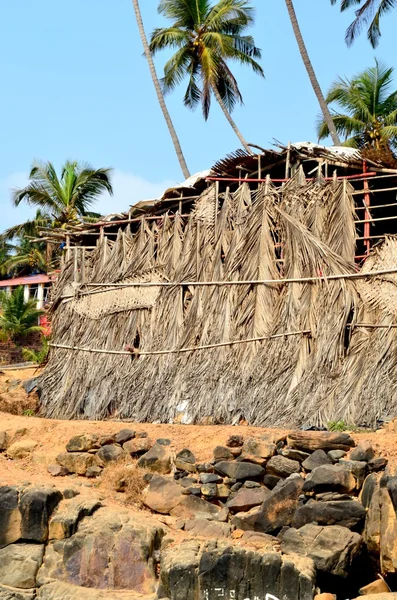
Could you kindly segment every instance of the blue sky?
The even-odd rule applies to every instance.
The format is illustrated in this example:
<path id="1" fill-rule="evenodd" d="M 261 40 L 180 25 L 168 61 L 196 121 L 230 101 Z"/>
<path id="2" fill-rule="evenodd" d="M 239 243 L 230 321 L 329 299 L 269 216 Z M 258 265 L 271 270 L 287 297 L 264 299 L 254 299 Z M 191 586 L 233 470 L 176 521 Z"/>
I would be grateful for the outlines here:
<path id="1" fill-rule="evenodd" d="M 9 199 L 9 188 L 24 185 L 32 159 L 52 160 L 59 167 L 66 158 L 86 160 L 96 167 L 114 167 L 115 197 L 102 197 L 97 209 L 104 213 L 121 211 L 140 199 L 155 197 L 166 187 L 183 179 L 157 102 L 138 34 L 131 0 L 70 0 L 66 3 L 58 0 L 14 0 L 3 4 L 0 23 L 0 59 L 3 85 L 0 100 L 1 129 L 0 196 L 0 230 L 25 219 L 31 213 L 27 207 L 12 208 Z M 252 0 L 257 9 L 257 19 L 253 34 L 263 53 L 264 81 L 245 68 L 234 68 L 246 103 L 234 111 L 234 118 L 248 141 L 268 148 L 276 138 L 282 142 L 307 140 L 316 141 L 315 128 L 318 106 L 301 61 L 283 0 Z M 397 13 L 393 13 L 383 21 L 383 34 L 379 48 L 374 53 L 364 35 L 349 50 L 344 44 L 344 32 L 352 17 L 352 12 L 342 14 L 327 0 L 295 0 L 296 10 L 316 72 L 324 91 L 338 75 L 350 76 L 371 64 L 374 56 L 396 67 L 396 56 L 392 30 Z M 183 85 L 167 101 L 192 173 L 208 168 L 218 159 L 237 148 L 240 144 L 214 102 L 209 121 L 205 124 L 199 110 L 193 114 L 182 106 Z M 140 0 L 147 33 L 163 22 L 156 10 L 158 0 Z M 155 60 L 160 75 L 165 58 L 160 56 Z"/>

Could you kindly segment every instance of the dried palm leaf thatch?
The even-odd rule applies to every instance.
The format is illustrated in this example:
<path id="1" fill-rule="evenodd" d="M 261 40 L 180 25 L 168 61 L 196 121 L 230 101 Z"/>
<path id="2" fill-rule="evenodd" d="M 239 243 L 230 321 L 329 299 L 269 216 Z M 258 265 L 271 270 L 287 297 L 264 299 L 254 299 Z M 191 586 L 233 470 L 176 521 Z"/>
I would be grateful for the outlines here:
<path id="1" fill-rule="evenodd" d="M 373 423 L 381 413 L 397 411 L 396 329 L 367 329 L 357 325 L 397 323 L 397 315 L 390 297 L 397 297 L 397 276 L 374 277 L 369 280 L 343 279 L 326 280 L 325 275 L 354 274 L 355 229 L 352 187 L 345 182 L 306 181 L 302 170 L 282 188 L 275 188 L 269 179 L 254 192 L 244 182 L 235 193 L 218 194 L 212 185 L 198 199 L 189 217 L 164 218 L 149 223 L 143 220 L 138 232 L 120 231 L 115 241 L 102 240 L 97 249 L 85 256 L 84 274 L 90 288 L 77 279 L 75 260 L 67 262 L 57 283 L 53 313 L 53 346 L 42 379 L 41 412 L 48 417 L 101 419 L 112 416 L 140 421 L 193 422 L 238 423 L 242 419 L 257 425 L 298 425 L 303 422 L 324 423 L 336 417 L 354 423 Z M 374 273 L 397 263 L 397 240 L 390 238 L 367 259 L 364 269 Z M 130 354 L 110 354 L 77 350 L 73 347 L 122 352 L 127 345 L 137 349 Z M 227 343 L 239 340 L 243 343 L 179 353 L 180 349 Z M 156 282 L 154 287 L 116 286 L 136 282 Z M 278 280 L 315 277 L 311 282 L 286 283 Z M 218 282 L 204 287 L 183 282 Z M 257 280 L 272 280 L 271 284 L 256 284 Z M 150 354 L 166 350 L 175 351 L 167 354 Z M 240 280 L 243 284 L 221 285 Z M 298 334 L 272 337 L 290 332 Z M 261 338 L 251 343 L 243 340 Z"/>

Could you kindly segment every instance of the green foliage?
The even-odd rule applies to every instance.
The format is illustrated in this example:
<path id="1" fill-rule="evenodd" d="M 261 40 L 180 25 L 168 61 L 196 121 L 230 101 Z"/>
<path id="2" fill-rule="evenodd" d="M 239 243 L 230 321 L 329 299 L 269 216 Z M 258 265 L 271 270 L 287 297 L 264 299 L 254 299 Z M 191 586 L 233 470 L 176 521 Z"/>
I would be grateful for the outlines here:
<path id="1" fill-rule="evenodd" d="M 31 417 L 35 416 L 35 411 L 31 409 L 27 409 L 22 412 L 23 417 L 24 416 Z"/>
<path id="2" fill-rule="evenodd" d="M 363 27 L 367 27 L 367 36 L 373 48 L 377 46 L 381 37 L 380 22 L 383 17 L 390 11 L 397 7 L 397 0 L 331 0 L 331 4 L 335 4 L 340 1 L 340 10 L 342 12 L 350 8 L 359 6 L 355 11 L 355 19 L 347 29 L 345 38 L 348 46 L 352 44 L 361 31 Z"/>
<path id="3" fill-rule="evenodd" d="M 10 295 L 3 291 L 0 295 L 0 331 L 5 335 L 14 341 L 24 338 L 30 334 L 36 332 L 41 332 L 42 328 L 38 324 L 38 320 L 43 311 L 37 309 L 35 300 L 24 301 L 24 290 L 22 286 L 18 286 Z"/>
<path id="4" fill-rule="evenodd" d="M 397 90 L 389 93 L 393 80 L 393 68 L 389 68 L 375 61 L 375 66 L 367 69 L 349 80 L 340 78 L 331 86 L 326 99 L 328 104 L 336 103 L 343 112 L 332 111 L 333 120 L 338 133 L 345 138 L 343 145 L 358 148 L 373 148 L 380 150 L 386 146 L 392 149 L 397 149 Z M 328 136 L 329 132 L 326 122 L 321 119 L 318 124 L 318 136 L 320 140 Z"/>
<path id="5" fill-rule="evenodd" d="M 37 351 L 32 349 L 23 348 L 22 352 L 24 360 L 35 363 L 39 365 L 43 364 L 46 360 L 48 355 L 49 349 L 49 343 L 47 338 L 43 336 L 42 341 L 42 345 L 41 349 Z"/>
<path id="6" fill-rule="evenodd" d="M 349 429 L 350 429 L 343 419 L 339 421 L 332 421 L 328 423 L 327 428 L 329 431 L 336 432 L 343 432 Z"/>
<path id="7" fill-rule="evenodd" d="M 164 69 L 163 87 L 165 92 L 173 90 L 184 78 L 188 78 L 188 85 L 184 98 L 184 104 L 193 110 L 201 101 L 204 118 L 208 119 L 211 102 L 211 95 L 216 90 L 230 114 L 237 102 L 242 104 L 242 97 L 238 84 L 227 63 L 232 60 L 241 64 L 249 66 L 259 75 L 264 76 L 262 68 L 256 60 L 261 57 L 260 51 L 255 45 L 253 37 L 243 33 L 254 21 L 254 9 L 248 0 L 220 0 L 214 5 L 208 0 L 161 0 L 158 9 L 163 16 L 173 21 L 171 27 L 155 29 L 151 36 L 150 49 L 153 54 L 163 49 L 176 49 L 176 53 L 167 62 Z"/>

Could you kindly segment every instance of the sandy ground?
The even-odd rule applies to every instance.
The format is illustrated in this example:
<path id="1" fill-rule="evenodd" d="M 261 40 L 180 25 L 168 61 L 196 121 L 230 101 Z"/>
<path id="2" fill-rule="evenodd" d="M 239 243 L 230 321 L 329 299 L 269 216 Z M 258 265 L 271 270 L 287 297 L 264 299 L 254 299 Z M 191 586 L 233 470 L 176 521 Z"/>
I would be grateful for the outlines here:
<path id="1" fill-rule="evenodd" d="M 129 423 L 117 421 L 96 422 L 90 421 L 68 421 L 50 420 L 29 416 L 0 412 L 0 431 L 7 431 L 13 440 L 26 439 L 37 441 L 38 445 L 30 458 L 15 460 L 8 459 L 4 453 L 0 455 L 0 484 L 4 485 L 26 483 L 55 484 L 61 488 L 77 484 L 88 486 L 97 485 L 80 477 L 52 478 L 47 471 L 47 465 L 55 463 L 56 455 L 65 450 L 65 445 L 72 436 L 82 433 L 113 434 L 124 428 L 131 428 L 138 432 L 147 432 L 152 439 L 167 438 L 171 440 L 173 448 L 176 452 L 189 447 L 195 454 L 197 461 L 201 462 L 211 459 L 213 448 L 218 444 L 223 445 L 231 434 L 240 434 L 246 437 L 258 437 L 271 430 L 264 428 L 245 426 L 201 426 Z M 352 437 L 358 442 L 363 439 L 371 441 L 378 455 L 386 457 L 393 471 L 397 468 L 397 433 L 383 430 L 379 432 L 351 433 Z M 17 380 L 30 379 L 34 374 L 34 369 L 0 372 L 0 391 Z M 22 387 L 12 390 L 14 402 L 26 401 L 26 394 Z M 112 498 L 118 497 L 111 493 Z M 282 432 L 288 430 L 276 430 Z"/>

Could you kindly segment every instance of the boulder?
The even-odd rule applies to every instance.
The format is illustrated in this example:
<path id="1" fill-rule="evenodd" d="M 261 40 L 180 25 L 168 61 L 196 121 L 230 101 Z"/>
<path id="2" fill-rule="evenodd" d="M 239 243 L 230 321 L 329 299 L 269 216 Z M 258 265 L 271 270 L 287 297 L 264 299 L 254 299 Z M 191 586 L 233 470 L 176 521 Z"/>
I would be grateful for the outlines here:
<path id="1" fill-rule="evenodd" d="M 156 474 L 154 474 L 150 481 L 149 485 L 143 494 L 142 499 L 145 505 L 155 512 L 163 514 L 168 514 L 182 501 L 185 496 L 183 494 L 183 488 L 172 480 Z"/>
<path id="2" fill-rule="evenodd" d="M 125 461 L 126 458 L 130 456 L 128 454 L 121 446 L 114 444 L 110 445 L 105 445 L 100 448 L 96 455 L 97 463 L 104 466 L 122 461 Z M 93 464 L 89 466 L 94 466 Z"/>
<path id="3" fill-rule="evenodd" d="M 313 560 L 317 570 L 325 574 L 346 578 L 350 575 L 352 565 L 355 560 L 359 558 L 363 549 L 363 538 L 357 533 L 351 532 L 347 528 L 335 525 L 326 527 L 317 526 L 317 525 L 306 524 L 301 529 L 290 528 L 284 534 L 281 543 L 281 548 L 282 552 L 295 554 L 308 557 Z"/>
<path id="4" fill-rule="evenodd" d="M 379 496 L 380 518 L 380 558 L 381 572 L 385 574 L 388 573 L 397 573 L 397 524 L 396 509 L 393 500 L 393 495 L 396 478 L 389 478 L 387 474 L 380 479 Z"/>
<path id="5" fill-rule="evenodd" d="M 184 496 L 181 502 L 174 508 L 169 511 L 171 515 L 178 518 L 190 519 L 197 518 L 217 519 L 221 510 L 220 508 L 202 499 L 195 496 Z"/>
<path id="6" fill-rule="evenodd" d="M 333 463 L 335 463 L 339 461 L 339 459 L 343 458 L 347 454 L 345 451 L 341 450 L 332 450 L 327 453 L 327 454 Z"/>
<path id="7" fill-rule="evenodd" d="M 220 473 L 234 479 L 242 481 L 248 479 L 259 477 L 264 474 L 264 469 L 259 465 L 254 464 L 250 463 L 240 462 L 222 461 L 215 464 L 215 469 Z"/>
<path id="8" fill-rule="evenodd" d="M 230 488 L 224 484 L 216 484 L 216 497 L 222 499 L 223 501 L 229 497 L 231 492 L 230 493 Z"/>
<path id="9" fill-rule="evenodd" d="M 263 479 L 263 485 L 269 489 L 271 490 L 283 479 L 279 477 L 271 474 L 265 474 L 264 478 Z"/>
<path id="10" fill-rule="evenodd" d="M 103 468 L 97 465 L 93 465 L 93 466 L 87 468 L 86 475 L 87 478 L 95 478 L 101 475 Z"/>
<path id="11" fill-rule="evenodd" d="M 365 508 L 369 508 L 371 501 L 372 496 L 374 492 L 378 485 L 378 477 L 374 473 L 368 475 L 364 481 L 359 497 L 361 502 Z"/>
<path id="12" fill-rule="evenodd" d="M 277 476 L 283 478 L 289 477 L 291 474 L 300 472 L 300 462 L 289 459 L 281 455 L 277 455 L 270 458 L 266 466 L 266 473 Z"/>
<path id="13" fill-rule="evenodd" d="M 174 600 L 193 600 L 197 598 L 234 598 L 238 600 L 257 597 L 263 600 L 277 598 L 284 600 L 312 600 L 314 592 L 315 570 L 313 562 L 307 558 L 283 556 L 276 552 L 265 552 L 233 546 L 223 540 L 212 540 L 201 543 L 197 540 L 189 540 L 177 545 L 170 545 L 162 550 L 161 569 L 162 596 Z"/>
<path id="14" fill-rule="evenodd" d="M 209 483 L 201 486 L 201 493 L 202 495 L 207 497 L 212 498 L 216 497 L 217 493 L 217 485 L 213 483 Z"/>
<path id="15" fill-rule="evenodd" d="M 292 460 L 293 460 L 297 461 L 301 463 L 310 456 L 310 454 L 293 448 L 286 448 L 281 451 L 281 455 Z"/>
<path id="16" fill-rule="evenodd" d="M 6 431 L 0 431 L 0 452 L 5 451 L 7 448 L 9 440 L 9 437 Z"/>
<path id="17" fill-rule="evenodd" d="M 200 537 L 217 538 L 226 538 L 230 535 L 231 531 L 231 525 L 226 523 L 221 523 L 214 521 L 209 521 L 205 519 L 192 519 L 185 522 L 184 530 L 191 535 Z"/>
<path id="18" fill-rule="evenodd" d="M 66 450 L 69 452 L 86 452 L 95 448 L 98 448 L 98 436 L 91 434 L 83 434 L 72 437 L 66 445 Z"/>
<path id="19" fill-rule="evenodd" d="M 0 549 L 19 540 L 21 536 L 21 515 L 18 508 L 19 496 L 18 489 L 14 487 L 4 486 L 0 488 Z"/>
<path id="20" fill-rule="evenodd" d="M 367 462 L 369 472 L 377 472 L 381 471 L 385 469 L 388 463 L 387 459 L 383 457 L 377 457 L 379 458 L 374 458 L 368 461 L 368 464 Z"/>
<path id="21" fill-rule="evenodd" d="M 69 472 L 66 468 L 58 464 L 54 464 L 52 465 L 48 465 L 47 468 L 48 473 L 54 477 L 61 477 L 66 476 L 70 473 Z"/>
<path id="22" fill-rule="evenodd" d="M 223 478 L 218 475 L 214 473 L 201 473 L 199 477 L 200 481 L 203 484 L 216 483 L 221 483 L 223 482 Z"/>
<path id="23" fill-rule="evenodd" d="M 236 529 L 244 531 L 254 531 L 257 518 L 260 512 L 261 506 L 257 506 L 245 512 L 239 512 L 234 515 L 231 519 L 231 523 Z"/>
<path id="24" fill-rule="evenodd" d="M 322 449 L 326 451 L 337 450 L 349 451 L 355 444 L 353 439 L 346 433 L 314 431 L 296 431 L 288 435 L 288 444 L 290 447 L 308 452 L 312 452 L 318 449 Z"/>
<path id="25" fill-rule="evenodd" d="M 123 444 L 123 449 L 131 455 L 139 455 L 148 452 L 155 442 L 148 437 L 143 438 L 141 437 L 136 437 Z"/>
<path id="26" fill-rule="evenodd" d="M 23 440 L 17 441 L 11 444 L 7 449 L 7 456 L 12 459 L 21 459 L 25 458 L 30 455 L 33 451 L 38 445 L 37 441 L 25 439 L 27 440 Z"/>
<path id="27" fill-rule="evenodd" d="M 37 573 L 42 563 L 44 551 L 44 545 L 22 544 L 12 544 L 0 550 L 0 585 L 23 589 L 31 589 L 36 587 L 36 579 Z"/>
<path id="28" fill-rule="evenodd" d="M 249 510 L 254 507 L 262 504 L 270 494 L 270 491 L 263 487 L 250 489 L 244 488 L 240 489 L 234 497 L 227 502 L 227 506 L 231 512 L 244 512 Z"/>
<path id="29" fill-rule="evenodd" d="M 275 454 L 276 450 L 276 445 L 273 443 L 265 440 L 252 438 L 247 438 L 244 442 L 242 449 L 242 454 L 252 455 L 257 456 L 264 459 L 269 459 Z"/>
<path id="30" fill-rule="evenodd" d="M 298 474 L 294 474 L 285 480 L 279 483 L 265 500 L 260 508 L 255 524 L 255 529 L 264 533 L 271 533 L 291 524 L 295 512 L 298 505 L 298 499 L 301 494 L 304 481 Z"/>
<path id="31" fill-rule="evenodd" d="M 309 500 L 306 504 L 299 506 L 296 511 L 292 521 L 292 527 L 299 528 L 310 523 L 316 523 L 319 525 L 339 525 L 349 529 L 357 526 L 364 521 L 366 512 L 361 503 L 355 500 L 347 501 L 331 501 L 325 502 L 313 500 Z"/>
<path id="32" fill-rule="evenodd" d="M 370 474 L 365 481 L 360 496 L 361 501 L 363 505 L 367 510 L 367 514 L 363 533 L 363 537 L 369 553 L 371 554 L 376 562 L 379 560 L 380 552 L 381 552 L 380 545 L 381 514 L 380 503 L 380 495 L 379 478 L 374 474 Z"/>
<path id="33" fill-rule="evenodd" d="M 368 467 L 366 461 L 359 461 L 340 459 L 338 463 L 351 472 L 355 478 L 357 483 L 356 488 L 360 489 L 365 479 L 367 472 Z"/>
<path id="34" fill-rule="evenodd" d="M 311 492 L 318 493 L 324 491 L 334 491 L 342 493 L 350 493 L 356 488 L 356 481 L 351 472 L 339 465 L 324 465 L 315 468 L 307 477 L 304 484 L 303 489 L 304 492 Z"/>
<path id="35" fill-rule="evenodd" d="M 81 498 L 78 496 L 68 500 L 62 501 L 53 515 L 50 520 L 48 538 L 51 540 L 56 540 L 69 538 L 77 532 L 78 525 L 82 519 L 91 515 L 102 506 L 101 502 L 95 498 Z"/>
<path id="36" fill-rule="evenodd" d="M 250 454 L 241 454 L 237 459 L 238 462 L 248 462 L 259 465 L 259 466 L 264 467 L 265 467 L 267 461 L 266 459 L 256 455 Z"/>
<path id="37" fill-rule="evenodd" d="M 370 583 L 364 587 L 360 588 L 359 593 L 360 595 L 364 595 L 366 596 L 370 594 L 382 594 L 380 593 L 386 594 L 390 591 L 389 588 L 383 579 L 378 579 Z"/>
<path id="38" fill-rule="evenodd" d="M 355 461 L 363 461 L 367 462 L 372 459 L 373 459 L 375 454 L 372 446 L 369 441 L 361 441 L 357 446 L 357 447 L 352 450 L 350 454 L 350 460 Z"/>
<path id="39" fill-rule="evenodd" d="M 189 472 L 196 472 L 196 465 L 195 467 L 196 460 L 194 454 L 188 449 L 184 449 L 177 454 L 175 458 L 175 465 L 176 469 Z"/>
<path id="40" fill-rule="evenodd" d="M 98 441 L 98 445 L 101 446 L 114 444 L 116 440 L 115 439 L 115 435 L 113 434 L 108 434 L 100 436 L 99 435 Z"/>
<path id="41" fill-rule="evenodd" d="M 397 514 L 397 476 L 393 476 L 395 477 L 388 477 L 386 486 L 394 508 Z"/>
<path id="42" fill-rule="evenodd" d="M 216 446 L 213 451 L 213 461 L 215 462 L 222 461 L 226 461 L 233 460 L 234 456 L 232 452 L 231 452 L 229 448 L 222 446 Z"/>
<path id="43" fill-rule="evenodd" d="M 352 496 L 348 494 L 342 494 L 335 492 L 321 492 L 323 493 L 316 494 L 315 499 L 319 501 L 325 502 L 334 501 L 350 501 L 352 500 Z"/>
<path id="44" fill-rule="evenodd" d="M 139 467 L 151 471 L 163 474 L 171 473 L 171 452 L 168 446 L 157 441 L 151 448 L 151 449 L 140 458 L 137 463 Z"/>
<path id="45" fill-rule="evenodd" d="M 307 471 L 311 471 L 315 468 L 327 464 L 332 464 L 332 461 L 323 449 L 319 449 L 315 451 L 305 460 L 302 463 L 303 468 Z"/>
<path id="46" fill-rule="evenodd" d="M 240 435 L 230 435 L 226 443 L 226 446 L 230 448 L 235 448 L 242 447 L 244 442 L 244 437 Z"/>
<path id="47" fill-rule="evenodd" d="M 19 501 L 19 510 L 21 514 L 21 537 L 22 539 L 40 543 L 45 542 L 48 538 L 49 520 L 54 510 L 63 498 L 62 493 L 52 488 L 46 488 L 29 488 L 21 493 Z"/>
<path id="48" fill-rule="evenodd" d="M 134 430 L 128 429 L 122 429 L 116 434 L 115 438 L 115 442 L 121 445 L 122 445 L 127 442 L 136 437 L 136 433 Z"/>
<path id="49" fill-rule="evenodd" d="M 71 453 L 67 452 L 58 455 L 56 459 L 58 464 L 67 469 L 71 473 L 75 473 L 79 475 L 85 475 L 88 468 L 98 464 L 96 456 L 87 452 L 75 452 Z"/>

